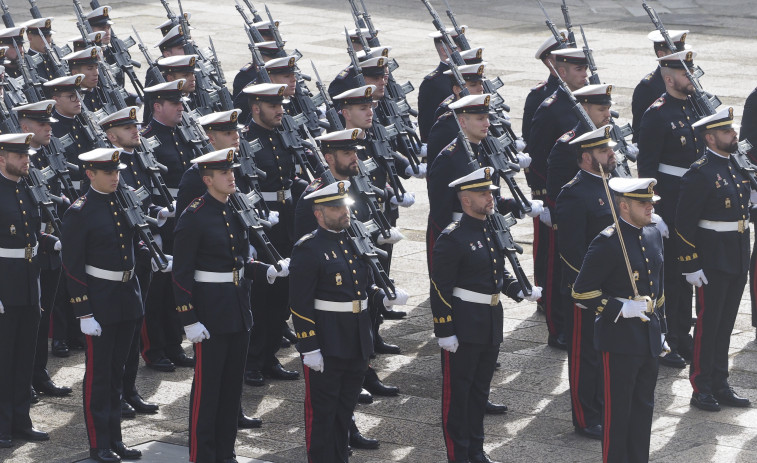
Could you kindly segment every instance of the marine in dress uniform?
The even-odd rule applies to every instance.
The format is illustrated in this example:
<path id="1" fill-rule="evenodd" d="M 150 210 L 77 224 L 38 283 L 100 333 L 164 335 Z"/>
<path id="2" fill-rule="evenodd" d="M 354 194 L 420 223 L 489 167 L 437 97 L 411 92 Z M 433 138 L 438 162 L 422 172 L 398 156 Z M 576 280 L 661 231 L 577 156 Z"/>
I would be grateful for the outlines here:
<path id="1" fill-rule="evenodd" d="M 21 76 L 21 71 L 18 64 L 18 54 L 14 48 L 14 41 L 22 55 L 24 51 L 23 47 L 25 42 L 24 38 L 25 26 L 17 26 L 1 29 L 0 30 L 0 45 L 9 47 L 6 51 L 4 64 L 6 68 L 6 73 L 8 76 L 16 78 Z"/>
<path id="2" fill-rule="evenodd" d="M 718 411 L 721 404 L 738 407 L 748 407 L 751 401 L 736 394 L 728 382 L 728 363 L 730 339 L 747 278 L 749 263 L 749 229 L 750 181 L 735 165 L 729 156 L 737 150 L 737 136 L 733 122 L 733 107 L 724 109 L 693 124 L 707 147 L 705 154 L 694 163 L 682 178 L 675 221 L 678 239 L 680 270 L 688 282 L 696 287 L 697 305 L 697 320 L 694 331 L 694 346 L 689 378 L 693 388 L 691 404 L 703 410 Z"/>
<path id="3" fill-rule="evenodd" d="M 754 145 L 757 144 L 757 89 L 755 89 L 749 95 L 745 101 L 739 134 L 739 141 L 747 140 Z M 757 327 L 757 241 L 756 239 L 752 252 L 751 257 L 749 277 L 749 283 L 751 307 L 751 319 L 753 327 Z M 752 163 L 757 163 L 757 149 L 752 148 L 747 154 Z"/>
<path id="4" fill-rule="evenodd" d="M 591 242 L 600 232 L 613 223 L 610 207 L 611 198 L 607 196 L 601 175 L 609 176 L 615 169 L 615 154 L 613 150 L 615 143 L 611 138 L 611 126 L 606 125 L 577 137 L 565 144 L 573 151 L 574 162 L 580 169 L 573 179 L 563 186 L 554 208 L 554 222 L 560 231 L 559 250 L 562 267 L 562 290 L 568 300 L 572 301 L 571 291 Z M 599 355 L 594 346 L 594 317 L 572 302 L 565 310 L 569 338 L 568 349 L 569 382 L 573 424 L 576 432 L 590 438 L 601 439 L 602 385 Z"/>
<path id="5" fill-rule="evenodd" d="M 98 111 L 104 107 L 105 99 L 99 86 L 99 70 L 98 63 L 102 58 L 101 48 L 96 46 L 92 46 L 79 51 L 75 51 L 61 58 L 68 63 L 71 74 L 83 74 L 84 76 L 80 84 L 81 89 L 82 103 L 92 112 Z"/>
<path id="6" fill-rule="evenodd" d="M 329 85 L 327 90 L 330 96 L 333 97 L 350 89 L 360 86 L 355 80 L 355 70 L 350 65 L 338 73 L 334 79 Z M 368 56 L 364 51 L 362 45 L 358 37 L 358 33 L 357 29 L 347 30 L 351 43 L 359 62 L 376 56 L 374 54 Z M 368 29 L 361 28 L 360 32 L 367 42 L 377 38 L 373 37 Z M 378 47 L 382 49 L 387 47 Z"/>
<path id="7" fill-rule="evenodd" d="M 506 258 L 496 244 L 496 240 L 486 218 L 494 209 L 494 199 L 490 191 L 498 189 L 492 182 L 492 167 L 484 167 L 453 181 L 448 185 L 460 199 L 463 211 L 461 218 L 449 224 L 438 237 L 433 250 L 431 305 L 434 321 L 434 333 L 440 345 L 443 380 L 442 393 L 442 426 L 449 462 L 492 463 L 483 450 L 484 437 L 483 420 L 491 382 L 502 340 L 503 310 L 499 300 L 500 292 L 517 301 L 524 299 L 523 287 L 505 269 L 504 262 Z M 534 287 L 528 299 L 534 302 L 540 296 L 540 288 Z"/>
<path id="8" fill-rule="evenodd" d="M 189 109 L 196 109 L 202 114 L 213 111 L 211 108 L 203 108 L 198 106 L 199 103 L 195 95 L 196 85 L 196 79 L 195 74 L 198 55 L 175 55 L 177 56 L 163 57 L 159 58 L 156 63 L 166 82 L 169 82 L 181 79 L 185 80 L 182 90 L 187 98 L 189 99 L 188 103 Z"/>
<path id="9" fill-rule="evenodd" d="M 29 39 L 29 48 L 25 53 L 30 56 L 40 55 L 41 60 L 36 67 L 36 71 L 38 75 L 46 80 L 51 80 L 57 77 L 55 67 L 52 62 L 46 47 L 45 43 L 52 48 L 54 44 L 52 36 L 53 32 L 52 27 L 52 17 L 45 17 L 43 18 L 33 19 L 22 24 L 26 29 L 27 38 Z"/>
<path id="10" fill-rule="evenodd" d="M 250 114 L 249 104 L 247 96 L 243 92 L 244 87 L 256 81 L 258 74 L 258 70 L 254 64 L 250 62 L 243 66 L 235 76 L 234 78 L 232 91 L 234 106 L 242 111 L 240 116 L 240 120 L 245 121 L 249 120 Z M 261 53 L 264 62 L 274 58 L 287 55 L 283 49 L 278 46 L 275 41 L 260 42 L 256 44 Z"/>
<path id="11" fill-rule="evenodd" d="M 632 142 L 637 143 L 642 118 L 644 113 L 650 105 L 656 101 L 666 90 L 661 71 L 661 67 L 659 65 L 654 71 L 646 75 L 637 85 L 634 90 L 632 98 L 632 123 L 633 135 Z M 664 39 L 659 31 L 656 30 L 649 33 L 647 37 L 653 42 L 656 58 L 660 58 L 671 54 L 675 51 L 669 49 Z M 689 32 L 688 30 L 669 30 L 668 34 L 676 47 L 675 53 L 686 50 L 691 47 L 684 44 Z"/>
<path id="12" fill-rule="evenodd" d="M 189 420 L 190 461 L 196 463 L 210 463 L 233 460 L 245 360 L 252 319 L 250 307 L 250 279 L 259 279 L 270 283 L 278 276 L 285 276 L 288 272 L 288 261 L 280 261 L 281 270 L 253 260 L 250 256 L 248 233 L 228 202 L 228 196 L 236 191 L 233 173 L 234 149 L 224 149 L 208 153 L 193 160 L 199 167 L 208 191 L 189 205 L 178 220 L 175 232 L 175 258 L 173 270 L 173 286 L 178 312 L 188 340 L 194 344 L 196 363 L 190 400 L 191 404 Z"/>
<path id="13" fill-rule="evenodd" d="M 662 199 L 655 206 L 655 211 L 662 219 L 655 218 L 664 238 L 676 236 L 675 221 L 681 178 L 692 163 L 702 156 L 703 142 L 691 126 L 698 118 L 686 96 L 693 94 L 693 87 L 684 74 L 682 60 L 689 69 L 693 68 L 695 53 L 691 51 L 684 51 L 658 58 L 667 91 L 649 107 L 642 118 L 638 141 L 639 151 L 637 165 L 639 177 L 658 178 L 655 189 Z M 690 359 L 692 354 L 692 340 L 689 334 L 691 327 L 691 305 L 692 287 L 681 275 L 678 250 L 674 244 L 665 245 L 667 315 L 669 320 L 668 339 L 672 352 L 661 363 L 678 368 L 685 368 L 684 358 Z"/>
<path id="14" fill-rule="evenodd" d="M 662 239 L 659 230 L 650 225 L 654 200 L 658 199 L 653 190 L 655 180 L 648 178 L 631 179 L 613 178 L 608 182 L 615 199 L 614 204 L 618 214 L 616 223 L 606 228 L 591 242 L 573 288 L 573 297 L 576 304 L 596 314 L 594 329 L 594 345 L 601 355 L 603 387 L 602 446 L 604 462 L 648 462 L 649 448 L 659 356 L 669 351 L 664 335 L 666 328 Z"/>
<path id="15" fill-rule="evenodd" d="M 87 343 L 83 393 L 84 415 L 90 447 L 90 457 L 100 462 L 115 462 L 121 459 L 136 459 L 141 457 L 141 451 L 124 446 L 120 427 L 122 386 L 124 367 L 136 328 L 137 322 L 143 314 L 139 282 L 135 276 L 136 253 L 148 253 L 146 247 L 138 240 L 135 230 L 130 228 L 115 196 L 119 180 L 118 171 L 125 167 L 120 161 L 120 148 L 99 148 L 79 155 L 90 181 L 90 186 L 86 194 L 75 201 L 64 215 L 62 241 L 67 243 L 63 263 L 70 301 Z"/>
<path id="16" fill-rule="evenodd" d="M 549 76 L 547 80 L 540 82 L 536 87 L 532 88 L 526 98 L 523 111 L 521 132 L 523 140 L 528 141 L 530 137 L 530 130 L 533 117 L 537 109 L 546 98 L 554 93 L 559 86 L 559 81 L 549 64 L 555 65 L 554 57 L 551 52 L 563 47 L 563 43 L 556 40 L 553 35 L 542 43 L 535 53 L 535 59 L 539 60 L 549 69 Z"/>
<path id="17" fill-rule="evenodd" d="M 24 179 L 29 169 L 29 155 L 34 153 L 30 146 L 33 135 L 29 133 L 0 135 L 0 268 L 4 277 L 0 284 L 0 347 L 3 353 L 0 363 L 3 373 L 0 377 L 0 448 L 12 447 L 12 437 L 34 441 L 49 440 L 48 434 L 34 428 L 29 414 L 31 397 L 31 387 L 36 340 L 40 316 L 40 260 L 38 253 L 42 250 L 49 253 L 60 251 L 61 247 L 57 237 L 42 232 L 39 206 L 34 202 Z"/>

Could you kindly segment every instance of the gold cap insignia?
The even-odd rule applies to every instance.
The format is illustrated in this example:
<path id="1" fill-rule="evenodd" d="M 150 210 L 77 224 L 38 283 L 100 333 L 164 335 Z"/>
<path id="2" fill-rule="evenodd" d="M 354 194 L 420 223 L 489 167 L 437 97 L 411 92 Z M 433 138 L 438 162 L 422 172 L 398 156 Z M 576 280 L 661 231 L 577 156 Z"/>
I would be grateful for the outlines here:
<path id="1" fill-rule="evenodd" d="M 490 100 L 490 96 L 487 95 L 485 98 L 484 103 L 484 105 L 489 106 Z"/>
<path id="2" fill-rule="evenodd" d="M 476 53 L 476 59 L 481 59 L 482 57 L 482 53 L 483 49 L 481 48 L 479 48 Z"/>
<path id="3" fill-rule="evenodd" d="M 345 195 L 346 193 L 344 186 L 344 182 L 339 182 L 338 185 L 338 194 L 341 195 Z"/>
<path id="4" fill-rule="evenodd" d="M 136 108 L 131 108 L 130 112 L 129 113 L 129 119 L 133 119 L 132 120 L 136 119 L 136 117 L 137 113 Z"/>
<path id="5" fill-rule="evenodd" d="M 183 87 L 185 82 L 184 80 L 180 80 L 178 81 L 177 82 L 177 90 L 182 90 Z"/>
<path id="6" fill-rule="evenodd" d="M 290 67 L 294 67 L 295 65 L 296 59 L 295 57 L 291 57 L 288 62 L 288 66 Z"/>
<path id="7" fill-rule="evenodd" d="M 51 26 L 51 20 L 49 19 L 48 18 L 45 22 L 44 26 L 42 27 L 46 28 L 50 28 Z"/>
<path id="8" fill-rule="evenodd" d="M 354 129 L 351 136 L 352 140 L 356 140 L 359 134 L 359 129 Z"/>
<path id="9" fill-rule="evenodd" d="M 29 134 L 24 141 L 25 145 L 30 145 L 31 141 L 32 141 L 33 135 L 31 134 Z"/>
<path id="10" fill-rule="evenodd" d="M 364 97 L 371 97 L 372 93 L 372 88 L 369 86 L 368 86 L 365 91 Z"/>
<path id="11" fill-rule="evenodd" d="M 189 61 L 189 66 L 194 66 L 196 59 L 195 57 L 191 57 Z"/>
<path id="12" fill-rule="evenodd" d="M 683 33 L 680 39 L 681 44 L 682 43 L 686 43 L 685 42 L 687 36 L 687 33 Z"/>
<path id="13" fill-rule="evenodd" d="M 689 52 L 687 52 L 685 60 L 688 61 L 692 61 L 693 59 L 693 54 L 690 50 Z"/>
<path id="14" fill-rule="evenodd" d="M 278 91 L 278 96 L 283 96 L 284 91 L 285 87 L 286 86 L 281 86 Z"/>
<path id="15" fill-rule="evenodd" d="M 607 95 L 611 95 L 611 94 L 613 87 L 612 85 L 607 85 L 606 92 Z"/>
<path id="16" fill-rule="evenodd" d="M 733 107 L 730 107 L 728 111 L 728 115 L 729 119 L 733 119 Z"/>
<path id="17" fill-rule="evenodd" d="M 52 112 L 53 106 L 53 104 L 48 104 L 47 109 L 46 107 L 46 112 L 49 116 Z"/>
<path id="18" fill-rule="evenodd" d="M 230 121 L 232 122 L 236 122 L 238 115 L 237 111 L 233 111 L 230 116 Z"/>
<path id="19" fill-rule="evenodd" d="M 384 65 L 384 58 L 380 58 L 377 62 L 377 67 L 383 67 Z"/>
<path id="20" fill-rule="evenodd" d="M 488 167 L 486 167 L 484 172 L 485 174 L 485 180 L 491 180 L 491 169 Z"/>
<path id="21" fill-rule="evenodd" d="M 95 35 L 94 40 L 95 42 L 100 43 L 102 39 L 102 33 L 99 33 L 99 32 Z"/>
<path id="22" fill-rule="evenodd" d="M 112 156 L 111 159 L 112 162 L 118 162 L 119 160 L 119 152 L 117 151 L 115 151 Z"/>
<path id="23" fill-rule="evenodd" d="M 232 149 L 228 150 L 226 158 L 227 162 L 233 162 L 234 156 L 234 151 L 235 150 Z"/>
<path id="24" fill-rule="evenodd" d="M 98 54 L 98 50 L 97 48 L 93 48 L 90 55 L 91 55 L 92 58 L 95 58 Z"/>
<path id="25" fill-rule="evenodd" d="M 610 138 L 610 135 L 611 127 L 606 127 L 605 130 L 605 138 Z"/>
<path id="26" fill-rule="evenodd" d="M 389 50 L 388 48 L 384 48 L 382 51 L 381 55 L 385 57 L 389 56 L 388 55 Z"/>
<path id="27" fill-rule="evenodd" d="M 483 75 L 485 66 L 484 65 L 480 65 L 477 71 L 477 73 L 480 77 L 481 76 Z"/>
<path id="28" fill-rule="evenodd" d="M 107 16 L 109 15 L 108 12 L 108 7 L 104 7 L 103 10 L 103 16 Z"/>
<path id="29" fill-rule="evenodd" d="M 81 75 L 78 75 L 75 80 L 74 85 L 78 87 L 81 83 L 83 78 Z"/>

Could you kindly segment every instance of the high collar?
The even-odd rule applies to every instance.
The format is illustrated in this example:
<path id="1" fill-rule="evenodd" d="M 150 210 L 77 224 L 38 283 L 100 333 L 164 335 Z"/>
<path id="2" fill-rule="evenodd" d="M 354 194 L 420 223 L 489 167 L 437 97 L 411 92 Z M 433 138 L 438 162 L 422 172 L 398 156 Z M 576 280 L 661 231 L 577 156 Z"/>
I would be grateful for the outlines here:
<path id="1" fill-rule="evenodd" d="M 715 160 L 727 163 L 729 161 L 729 157 L 718 154 L 708 147 L 706 151 L 710 158 L 711 158 Z"/>
<path id="2" fill-rule="evenodd" d="M 218 209 L 219 210 L 225 210 L 228 205 L 228 201 L 225 203 L 219 201 L 211 195 L 209 191 L 206 191 L 203 196 L 205 204 Z"/>
<path id="3" fill-rule="evenodd" d="M 317 234 L 324 237 L 326 239 L 333 241 L 337 241 L 344 240 L 345 236 L 345 232 L 343 231 L 337 232 L 330 230 L 324 228 L 319 225 L 317 230 Z"/>
<path id="4" fill-rule="evenodd" d="M 477 228 L 479 229 L 484 226 L 485 220 L 481 220 L 473 217 L 467 214 L 468 213 L 463 213 L 460 222 L 461 226 Z"/>
<path id="5" fill-rule="evenodd" d="M 670 101 L 672 103 L 676 103 L 682 105 L 686 104 L 687 100 L 686 99 L 682 99 L 675 97 L 666 91 L 663 96 L 664 96 L 666 101 Z"/>
<path id="6" fill-rule="evenodd" d="M 629 234 L 633 234 L 637 236 L 641 235 L 643 227 L 637 227 L 624 220 L 622 217 L 618 217 L 618 221 L 622 229 L 622 233 Z"/>
<path id="7" fill-rule="evenodd" d="M 153 117 L 150 122 L 150 125 L 157 131 L 174 132 L 176 129 L 176 127 L 171 127 L 159 121 Z"/>
<path id="8" fill-rule="evenodd" d="M 8 184 L 14 185 L 18 185 L 22 180 L 20 177 L 18 181 L 14 181 L 10 179 L 0 172 L 0 181 L 1 181 Z"/>

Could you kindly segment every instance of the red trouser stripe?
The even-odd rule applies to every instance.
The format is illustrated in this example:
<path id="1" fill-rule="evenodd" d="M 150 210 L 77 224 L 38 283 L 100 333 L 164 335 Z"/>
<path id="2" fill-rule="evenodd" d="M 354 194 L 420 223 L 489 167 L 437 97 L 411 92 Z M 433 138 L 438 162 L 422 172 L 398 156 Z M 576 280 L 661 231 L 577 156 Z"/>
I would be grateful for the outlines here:
<path id="1" fill-rule="evenodd" d="M 303 364 L 303 370 L 306 387 L 305 390 L 305 401 L 304 406 L 306 441 L 306 449 L 308 456 L 308 461 L 312 461 L 310 458 L 310 453 L 312 429 L 313 415 L 310 387 L 310 368 Z"/>
<path id="2" fill-rule="evenodd" d="M 85 418 L 90 444 L 90 448 L 98 448 L 96 430 L 92 414 L 91 407 L 94 367 L 93 341 L 91 336 L 85 336 L 87 344 L 87 355 L 85 393 L 84 406 L 85 404 Z"/>
<path id="3" fill-rule="evenodd" d="M 603 452 L 603 462 L 608 463 L 608 456 L 610 440 L 611 416 L 611 388 L 610 377 L 609 354 L 608 352 L 602 352 L 602 356 L 604 376 L 604 405 L 603 440 L 602 444 Z"/>
<path id="4" fill-rule="evenodd" d="M 572 306 L 573 312 L 573 324 L 572 343 L 570 380 L 570 386 L 571 398 L 576 419 L 580 428 L 586 428 L 584 413 L 578 394 L 580 375 L 581 348 L 582 326 L 582 310 L 574 305 Z"/>
<path id="5" fill-rule="evenodd" d="M 442 349 L 442 356 L 444 364 L 443 373 L 443 386 L 442 409 L 442 415 L 445 443 L 447 448 L 448 460 L 455 460 L 454 443 L 449 435 L 447 428 L 449 411 L 451 400 L 451 392 L 450 355 L 449 351 Z"/>
<path id="6" fill-rule="evenodd" d="M 202 342 L 195 344 L 195 364 L 194 387 L 194 394 L 192 406 L 192 420 L 190 456 L 190 462 L 195 462 L 197 454 L 197 444 L 198 440 L 197 429 L 197 425 L 200 409 L 202 386 Z"/>
<path id="7" fill-rule="evenodd" d="M 555 230 L 550 228 L 548 241 L 549 241 L 546 282 L 544 294 L 544 302 L 549 334 L 557 334 L 552 316 L 553 310 L 555 310 L 553 299 L 553 273 L 555 264 L 554 260 L 555 254 Z"/>
<path id="8" fill-rule="evenodd" d="M 533 244 L 533 260 L 535 264 L 537 261 L 537 256 L 539 245 L 539 235 L 541 223 L 538 216 L 533 218 L 534 227 L 533 228 L 533 235 L 534 239 Z M 538 286 L 539 282 L 536 282 Z"/>
<path id="9" fill-rule="evenodd" d="M 705 309 L 704 286 L 703 286 L 696 289 L 697 293 L 697 298 L 699 305 L 699 309 L 695 329 L 694 349 L 692 363 L 693 367 L 690 376 L 690 382 L 695 393 L 699 392 L 698 388 L 695 381 L 701 372 L 701 340 L 703 328 L 703 317 Z"/>

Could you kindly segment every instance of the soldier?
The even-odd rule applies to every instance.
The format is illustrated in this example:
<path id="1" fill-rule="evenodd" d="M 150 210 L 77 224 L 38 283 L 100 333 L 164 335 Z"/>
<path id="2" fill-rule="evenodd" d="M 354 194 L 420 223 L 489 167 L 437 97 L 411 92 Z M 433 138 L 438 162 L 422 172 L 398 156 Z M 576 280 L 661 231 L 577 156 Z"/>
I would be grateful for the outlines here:
<path id="1" fill-rule="evenodd" d="M 184 33 L 181 28 L 181 25 L 174 25 L 155 46 L 155 48 L 159 48 L 163 57 L 167 57 L 181 55 L 185 55 L 184 44 Z M 145 85 L 155 84 L 154 83 L 145 81 Z"/>
<path id="2" fill-rule="evenodd" d="M 688 283 L 697 287 L 697 320 L 694 332 L 694 353 L 689 376 L 693 389 L 691 404 L 702 410 L 720 411 L 720 404 L 737 407 L 750 407 L 749 399 L 739 396 L 728 383 L 728 363 L 730 339 L 747 277 L 749 262 L 749 221 L 750 181 L 729 159 L 738 148 L 738 140 L 733 121 L 733 108 L 729 107 L 692 124 L 707 147 L 704 155 L 696 161 L 682 177 L 675 221 L 678 239 L 680 269 Z"/>
<path id="3" fill-rule="evenodd" d="M 667 229 L 675 220 L 681 178 L 691 164 L 701 156 L 702 142 L 691 125 L 698 119 L 686 97 L 694 92 L 693 84 L 686 77 L 682 62 L 690 69 L 694 67 L 693 59 L 696 54 L 692 51 L 684 51 L 665 56 L 658 59 L 667 91 L 649 107 L 642 118 L 639 134 L 639 152 L 637 165 L 639 177 L 658 177 L 655 189 L 662 198 L 654 209 L 660 217 L 653 217 L 664 238 L 676 237 L 676 228 Z M 666 297 L 669 325 L 667 338 L 672 352 L 660 361 L 664 365 L 683 369 L 686 365 L 684 358 L 691 359 L 693 342 L 690 336 L 692 287 L 682 275 L 679 253 L 673 244 L 665 246 Z"/>
<path id="4" fill-rule="evenodd" d="M 665 305 L 662 245 L 661 233 L 650 225 L 654 200 L 658 198 L 653 191 L 655 180 L 650 178 L 614 178 L 609 181 L 609 187 L 614 193 L 614 206 L 618 212 L 616 223 L 603 230 L 590 244 L 573 289 L 574 302 L 597 315 L 594 328 L 595 345 L 601 354 L 604 394 L 602 449 L 604 463 L 623 461 L 634 462 L 648 462 L 655 389 L 658 371 L 657 357 L 669 351 L 665 338 Z"/>
<path id="5" fill-rule="evenodd" d="M 143 313 L 139 282 L 134 276 L 136 258 L 135 252 L 147 253 L 145 246 L 137 239 L 135 231 L 130 228 L 114 194 L 119 185 L 119 170 L 126 168 L 120 161 L 120 148 L 99 148 L 79 155 L 91 184 L 88 191 L 73 203 L 64 215 L 62 240 L 67 243 L 67 250 L 63 255 L 68 292 L 75 316 L 79 318 L 81 330 L 86 336 L 87 346 L 83 393 L 85 422 L 89 439 L 90 457 L 99 462 L 116 462 L 122 459 L 137 459 L 141 457 L 141 450 L 126 447 L 122 438 L 120 422 L 122 386 L 124 367 L 136 328 L 137 322 Z"/>
<path id="6" fill-rule="evenodd" d="M 83 74 L 84 76 L 80 84 L 83 102 L 89 110 L 93 112 L 103 108 L 104 103 L 98 87 L 99 75 L 99 71 L 98 62 L 101 58 L 101 52 L 99 47 L 93 46 L 82 50 L 73 52 L 63 57 L 63 60 L 67 61 L 71 74 Z"/>
<path id="7" fill-rule="evenodd" d="M 608 176 L 614 171 L 616 163 L 613 149 L 615 143 L 610 136 L 611 127 L 607 125 L 571 140 L 569 146 L 573 151 L 574 161 L 580 169 L 573 179 L 565 184 L 556 202 L 554 220 L 560 230 L 559 251 L 562 263 L 563 293 L 572 301 L 570 293 L 591 241 L 603 230 L 613 223 L 610 207 L 611 198 L 607 197 L 601 176 Z M 565 307 L 569 339 L 568 349 L 569 381 L 573 424 L 576 432 L 589 438 L 602 440 L 601 416 L 602 407 L 601 372 L 598 353 L 594 346 L 594 319 L 575 303 Z"/>
<path id="8" fill-rule="evenodd" d="M 348 432 L 352 413 L 356 405 L 373 347 L 370 316 L 367 307 L 372 304 L 390 305 L 383 291 L 374 284 L 374 276 L 362 257 L 357 256 L 345 231 L 351 221 L 349 207 L 353 203 L 348 195 L 349 181 L 340 180 L 304 196 L 304 200 L 312 201 L 318 229 L 300 238 L 292 251 L 290 297 L 294 325 L 298 340 L 297 347 L 303 358 L 306 393 L 305 401 L 306 448 L 309 461 L 315 463 L 348 462 Z"/>
<path id="9" fill-rule="evenodd" d="M 658 65 L 654 71 L 646 75 L 639 83 L 634 90 L 632 98 L 632 113 L 633 143 L 638 142 L 638 138 L 642 117 L 647 108 L 659 98 L 666 90 L 665 84 L 662 77 L 661 66 Z M 647 37 L 653 42 L 654 49 L 657 59 L 669 55 L 675 52 L 679 52 L 691 49 L 685 43 L 689 30 L 673 30 L 667 31 L 677 50 L 670 50 L 666 42 L 659 31 L 656 30 L 649 33 Z"/>
<path id="10" fill-rule="evenodd" d="M 243 121 L 248 121 L 250 114 L 248 98 L 243 91 L 244 87 L 256 80 L 258 76 L 258 69 L 251 61 L 241 68 L 234 78 L 232 91 L 234 106 L 242 111 L 239 119 Z M 278 46 L 275 41 L 269 41 L 255 43 L 261 54 L 263 61 L 266 62 L 272 59 L 286 54 L 283 49 Z"/>
<path id="11" fill-rule="evenodd" d="M 549 76 L 547 80 L 541 82 L 535 87 L 531 89 L 525 101 L 522 119 L 522 139 L 528 141 L 530 137 L 530 129 L 533 117 L 538 108 L 545 99 L 556 91 L 559 85 L 559 81 L 554 71 L 550 65 L 555 66 L 556 64 L 555 57 L 550 53 L 564 46 L 551 35 L 547 40 L 544 41 L 536 51 L 535 58 L 541 61 L 549 71 Z"/>
<path id="12" fill-rule="evenodd" d="M 41 55 L 42 60 L 36 68 L 37 74 L 46 80 L 53 80 L 56 76 L 55 69 L 50 59 L 46 45 L 51 47 L 54 45 L 52 37 L 53 32 L 51 27 L 52 17 L 33 19 L 22 24 L 26 29 L 27 37 L 29 41 L 29 48 L 26 53 L 30 56 Z"/>
<path id="13" fill-rule="evenodd" d="M 534 287 L 530 295 L 525 296 L 520 283 L 505 270 L 504 262 L 506 258 L 496 244 L 496 240 L 486 218 L 494 212 L 495 203 L 491 191 L 499 188 L 491 182 L 492 167 L 485 167 L 457 179 L 449 184 L 458 197 L 463 211 L 460 219 L 449 224 L 438 237 L 433 250 L 431 305 L 434 321 L 434 332 L 440 347 L 443 378 L 442 425 L 449 462 L 493 463 L 483 449 L 484 435 L 483 422 L 490 385 L 502 340 L 503 311 L 499 298 L 501 293 L 519 302 L 524 298 L 534 302 L 540 297 L 540 288 Z"/>
<path id="14" fill-rule="evenodd" d="M 194 200 L 181 215 L 176 226 L 175 247 L 176 256 L 173 274 L 173 288 L 178 312 L 188 340 L 194 344 L 195 356 L 197 360 L 190 399 L 192 404 L 189 418 L 190 462 L 200 463 L 233 460 L 245 360 L 252 318 L 250 307 L 250 279 L 266 280 L 270 285 L 276 278 L 288 275 L 288 260 L 279 261 L 281 269 L 251 260 L 247 231 L 237 219 L 227 197 L 236 191 L 233 170 L 234 148 L 209 152 L 191 161 L 198 165 L 208 192 Z"/>
<path id="15" fill-rule="evenodd" d="M 23 58 L 24 50 L 23 46 L 25 41 L 23 36 L 25 31 L 25 27 L 9 27 L 11 28 L 0 29 L 0 45 L 10 47 L 6 50 L 4 63 L 6 68 L 6 72 L 8 76 L 16 78 L 21 76 L 21 71 L 18 60 L 19 58 L 19 52 Z M 16 47 L 18 48 L 18 52 L 16 51 Z"/>
<path id="16" fill-rule="evenodd" d="M 355 71 L 351 64 L 338 73 L 332 82 L 328 85 L 328 92 L 330 96 L 334 96 L 352 88 L 359 86 L 355 79 Z M 359 62 L 375 57 L 381 56 L 382 51 L 391 47 L 380 47 L 376 49 L 372 49 L 370 55 L 366 54 L 363 49 L 362 43 L 359 39 L 357 29 L 347 30 L 351 43 Z M 360 32 L 366 41 L 370 41 L 376 38 L 370 34 L 369 29 L 360 29 Z"/>
<path id="17" fill-rule="evenodd" d="M 175 55 L 173 56 L 159 58 L 156 63 L 166 82 L 171 82 L 181 79 L 185 80 L 182 90 L 189 100 L 188 103 L 189 109 L 197 109 L 202 112 L 212 110 L 209 108 L 202 108 L 198 107 L 198 102 L 195 95 L 196 85 L 196 78 L 195 74 L 197 55 Z M 151 108 L 145 108 L 145 120 L 151 116 Z"/>
<path id="18" fill-rule="evenodd" d="M 30 133 L 0 135 L 0 220 L 0 267 L 4 276 L 0 289 L 0 347 L 3 353 L 0 367 L 4 373 L 0 377 L 0 448 L 11 448 L 13 437 L 29 441 L 44 441 L 49 439 L 48 434 L 33 427 L 29 414 L 35 346 L 40 316 L 39 282 L 40 274 L 40 264 L 38 253 L 41 249 L 49 253 L 60 251 L 61 245 L 57 237 L 41 232 L 40 211 L 23 179 L 28 175 L 30 163 L 29 156 L 35 152 L 29 147 L 34 135 Z"/>
<path id="19" fill-rule="evenodd" d="M 739 134 L 739 141 L 748 140 L 752 145 L 757 144 L 757 88 L 750 93 L 745 102 L 743 112 L 741 128 Z M 753 327 L 757 327 L 757 239 L 751 254 L 749 281 L 751 308 L 751 321 Z M 751 149 L 747 154 L 752 163 L 757 162 L 757 150 Z M 753 201 L 753 205 L 757 202 Z"/>

